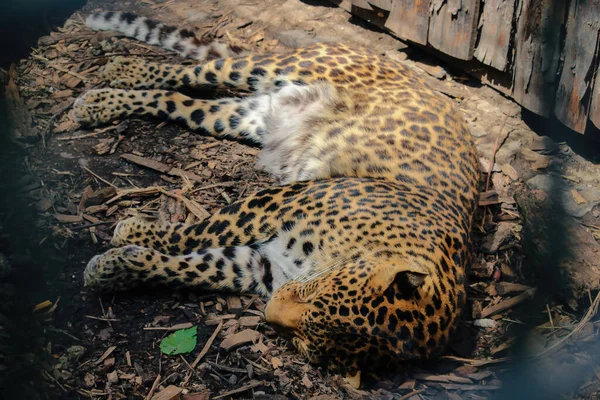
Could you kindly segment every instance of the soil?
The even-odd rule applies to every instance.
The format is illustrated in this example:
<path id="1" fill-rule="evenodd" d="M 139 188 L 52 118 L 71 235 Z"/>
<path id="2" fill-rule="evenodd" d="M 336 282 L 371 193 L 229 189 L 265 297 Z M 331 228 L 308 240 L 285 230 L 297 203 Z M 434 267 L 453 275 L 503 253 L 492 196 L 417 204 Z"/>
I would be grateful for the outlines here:
<path id="1" fill-rule="evenodd" d="M 512 194 L 528 185 L 545 191 L 537 176 L 560 176 L 570 197 L 567 211 L 598 240 L 600 236 L 600 171 L 594 151 L 579 155 L 568 145 L 543 136 L 543 126 L 535 132 L 524 122 L 517 104 L 326 2 L 290 0 L 237 1 L 229 0 L 109 1 L 91 0 L 57 31 L 41 40 L 29 58 L 22 60 L 7 76 L 18 90 L 19 101 L 6 87 L 13 132 L 3 147 L 1 188 L 7 193 L 2 209 L 0 250 L 13 267 L 9 279 L 13 294 L 0 312 L 16 321 L 9 335 L 15 344 L 12 354 L 1 349 L 0 374 L 13 368 L 13 375 L 2 375 L 6 398 L 112 399 L 137 398 L 188 399 L 229 398 L 385 398 L 389 399 L 448 398 L 548 398 L 560 393 L 569 398 L 592 398 L 600 391 L 595 318 L 599 301 L 592 282 L 586 296 L 559 300 L 539 286 L 539 271 L 530 271 L 522 247 L 523 222 Z M 174 54 L 109 33 L 93 33 L 83 24 L 84 16 L 99 9 L 131 11 L 222 38 L 228 37 L 255 52 L 279 51 L 322 40 L 354 42 L 405 62 L 435 89 L 458 102 L 476 139 L 482 162 L 482 196 L 474 230 L 476 259 L 470 274 L 469 307 L 460 332 L 445 358 L 367 377 L 360 391 L 330 372 L 310 365 L 267 325 L 261 315 L 266 303 L 255 296 L 235 296 L 225 293 L 142 291 L 131 293 L 98 293 L 83 287 L 82 271 L 90 257 L 106 249 L 116 221 L 139 212 L 170 220 L 192 222 L 250 193 L 273 184 L 272 178 L 253 169 L 258 149 L 195 134 L 177 125 L 154 120 L 131 120 L 92 131 L 77 126 L 69 110 L 76 96 L 100 84 L 101 67 L 115 54 L 136 55 L 166 62 L 187 62 Z M 193 352 L 174 357 L 161 354 L 160 340 L 177 329 L 196 325 L 198 344 Z M 126 161 L 123 154 L 132 154 L 171 168 L 183 169 L 191 180 Z M 223 340 L 250 329 L 252 340 L 228 351 L 221 348 Z M 32 356 L 20 365 L 16 360 L 25 353 Z M 226 93 L 202 93 L 214 97 L 231 95 Z M 194 364 L 208 341 L 205 354 Z"/>

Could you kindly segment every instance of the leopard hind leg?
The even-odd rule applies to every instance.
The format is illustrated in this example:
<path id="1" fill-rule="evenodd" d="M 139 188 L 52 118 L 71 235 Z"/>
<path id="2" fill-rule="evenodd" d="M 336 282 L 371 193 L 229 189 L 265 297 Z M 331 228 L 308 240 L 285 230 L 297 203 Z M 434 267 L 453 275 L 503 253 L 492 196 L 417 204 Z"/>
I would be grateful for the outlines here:
<path id="1" fill-rule="evenodd" d="M 77 99 L 73 107 L 76 119 L 81 123 L 89 125 L 105 124 L 117 119 L 140 116 L 153 116 L 178 122 L 197 132 L 219 138 L 228 138 L 254 144 L 264 148 L 259 161 L 260 166 L 286 183 L 298 180 L 308 180 L 314 177 L 315 170 L 322 167 L 312 155 L 316 146 L 322 145 L 315 139 L 344 119 L 343 115 L 335 115 L 334 110 L 343 91 L 326 82 L 319 82 L 306 86 L 290 85 L 275 93 L 257 94 L 242 98 L 229 98 L 212 100 L 194 99 L 178 92 L 155 90 L 100 89 L 89 91 Z"/>

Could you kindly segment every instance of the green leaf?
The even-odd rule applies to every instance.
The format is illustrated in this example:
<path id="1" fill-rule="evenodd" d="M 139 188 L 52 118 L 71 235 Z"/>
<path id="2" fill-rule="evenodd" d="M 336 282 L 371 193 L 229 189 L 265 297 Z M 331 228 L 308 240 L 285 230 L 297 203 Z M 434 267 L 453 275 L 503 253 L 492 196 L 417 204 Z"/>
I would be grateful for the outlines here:
<path id="1" fill-rule="evenodd" d="M 176 331 L 163 339 L 160 344 L 160 348 L 163 353 L 169 355 L 188 353 L 194 350 L 197 342 L 197 327 L 194 327 L 189 328 Z"/>

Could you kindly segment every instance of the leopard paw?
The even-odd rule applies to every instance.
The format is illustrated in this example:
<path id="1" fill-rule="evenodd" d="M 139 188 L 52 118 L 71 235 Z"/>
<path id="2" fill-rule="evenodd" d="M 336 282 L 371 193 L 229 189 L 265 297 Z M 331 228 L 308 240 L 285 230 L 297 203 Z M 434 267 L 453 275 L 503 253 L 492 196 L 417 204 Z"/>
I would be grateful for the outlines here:
<path id="1" fill-rule="evenodd" d="M 141 215 L 138 215 L 118 222 L 115 228 L 110 244 L 115 247 L 128 245 L 129 244 L 148 245 L 148 242 L 144 243 L 144 236 L 155 228 L 155 222 L 146 217 Z"/>
<path id="2" fill-rule="evenodd" d="M 88 263 L 84 271 L 84 286 L 110 290 L 123 289 L 134 287 L 143 278 L 143 274 L 147 274 L 144 261 L 147 255 L 153 255 L 153 251 L 143 247 L 132 245 L 111 249 L 102 254 L 94 256 Z"/>
<path id="3" fill-rule="evenodd" d="M 87 92 L 77 98 L 73 106 L 74 115 L 77 122 L 83 125 L 98 125 L 106 123 L 118 118 L 124 114 L 124 110 L 122 107 L 125 90 L 116 89 L 95 89 Z"/>

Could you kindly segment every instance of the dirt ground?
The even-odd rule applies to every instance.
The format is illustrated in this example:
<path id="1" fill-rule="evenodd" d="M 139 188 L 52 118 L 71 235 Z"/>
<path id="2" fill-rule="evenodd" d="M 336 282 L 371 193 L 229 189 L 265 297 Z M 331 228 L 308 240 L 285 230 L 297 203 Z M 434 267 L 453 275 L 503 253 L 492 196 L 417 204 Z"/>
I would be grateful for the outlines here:
<path id="1" fill-rule="evenodd" d="M 73 15 L 62 28 L 41 40 L 28 59 L 22 60 L 8 75 L 7 95 L 13 104 L 24 103 L 24 108 L 13 112 L 13 146 L 2 163 L 4 173 L 15 179 L 2 183 L 2 189 L 17 200 L 2 217 L 3 231 L 21 229 L 29 254 L 8 257 L 15 268 L 16 302 L 30 317 L 26 317 L 37 336 L 24 346 L 39 360 L 45 385 L 37 391 L 38 398 L 83 399 L 133 399 L 304 398 L 323 399 L 356 398 L 419 399 L 550 398 L 560 394 L 566 398 L 597 398 L 600 388 L 596 315 L 599 299 L 591 289 L 582 299 L 565 294 L 560 301 L 534 294 L 540 276 L 530 270 L 523 246 L 523 218 L 513 195 L 525 187 L 548 191 L 547 177 L 560 177 L 565 210 L 591 238 L 600 239 L 600 168 L 587 149 L 574 151 L 568 144 L 544 137 L 544 126 L 525 123 L 519 105 L 326 2 L 291 0 L 203 0 L 169 0 L 113 1 L 90 0 L 87 6 Z M 254 296 L 233 296 L 225 293 L 151 292 L 100 294 L 83 287 L 82 271 L 90 257 L 106 249 L 117 220 L 141 212 L 173 221 L 196 221 L 233 201 L 273 183 L 271 179 L 253 168 L 258 149 L 194 134 L 174 124 L 153 120 L 130 120 L 94 130 L 81 129 L 71 116 L 73 99 L 90 88 L 101 87 L 100 72 L 113 55 L 136 55 L 164 62 L 188 62 L 169 52 L 109 33 L 94 33 L 84 26 L 84 15 L 97 10 L 126 10 L 196 29 L 196 34 L 228 38 L 255 52 L 280 51 L 318 41 L 341 41 L 357 43 L 404 62 L 439 92 L 455 100 L 468 122 L 481 156 L 482 194 L 474 231 L 476 258 L 470 274 L 468 311 L 460 333 L 443 359 L 369 377 L 365 389 L 354 389 L 338 376 L 307 364 L 263 320 L 264 301 Z M 159 350 L 160 340 L 179 328 L 198 326 L 198 344 L 192 353 L 168 357 Z M 224 349 L 225 338 L 239 342 L 233 349 Z M 0 232 L 3 241 L 11 242 L 11 236 Z M 535 297 L 539 300 L 534 308 L 529 301 Z M 520 340 L 522 332 L 528 332 L 527 340 Z"/>

